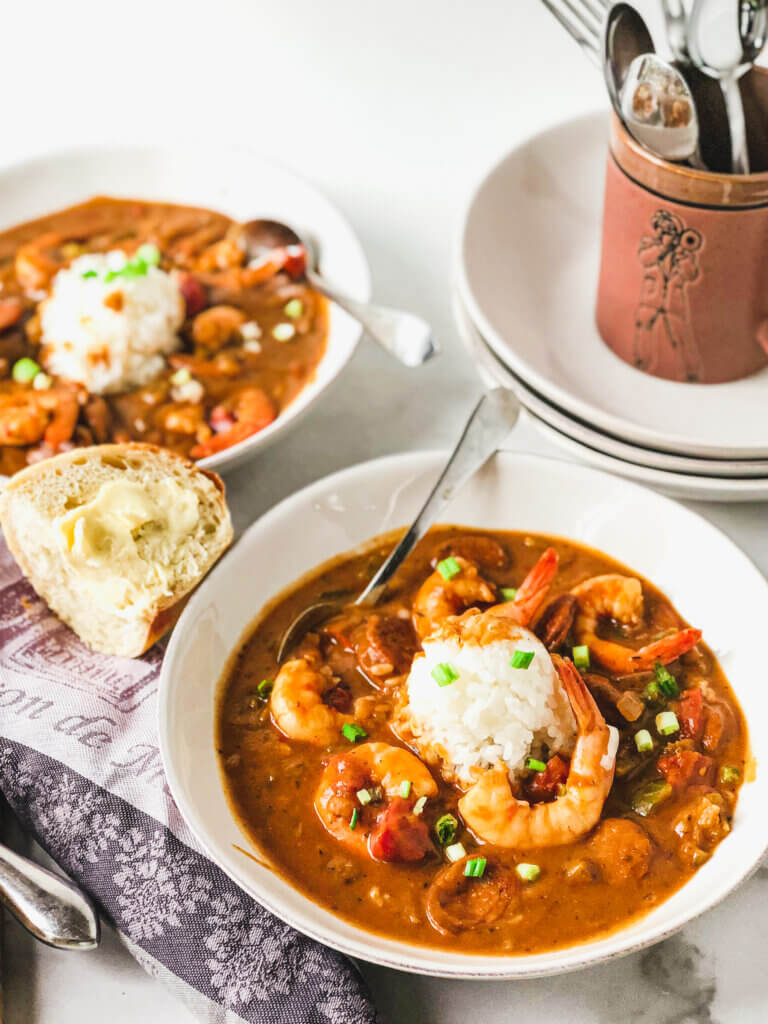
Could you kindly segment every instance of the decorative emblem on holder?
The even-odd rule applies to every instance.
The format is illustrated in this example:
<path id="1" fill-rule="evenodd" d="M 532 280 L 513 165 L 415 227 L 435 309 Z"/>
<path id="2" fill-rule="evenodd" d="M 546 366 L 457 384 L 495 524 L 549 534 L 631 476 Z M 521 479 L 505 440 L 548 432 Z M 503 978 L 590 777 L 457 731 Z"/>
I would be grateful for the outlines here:
<path id="1" fill-rule="evenodd" d="M 665 354 L 670 353 L 672 363 L 678 366 L 677 379 L 695 381 L 700 378 L 700 357 L 690 317 L 690 309 L 686 288 L 701 277 L 697 254 L 704 242 L 699 230 L 686 227 L 680 217 L 668 211 L 658 209 L 651 219 L 652 235 L 642 237 L 638 247 L 638 258 L 644 270 L 640 296 L 635 313 L 634 360 L 638 368 L 655 374 Z"/>

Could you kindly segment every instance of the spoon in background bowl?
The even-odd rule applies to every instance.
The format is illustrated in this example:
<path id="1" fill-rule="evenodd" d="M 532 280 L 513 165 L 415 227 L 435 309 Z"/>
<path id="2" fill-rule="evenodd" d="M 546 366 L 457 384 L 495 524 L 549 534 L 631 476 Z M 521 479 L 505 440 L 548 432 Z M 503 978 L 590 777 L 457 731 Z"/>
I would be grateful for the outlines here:
<path id="1" fill-rule="evenodd" d="M 393 575 L 418 542 L 436 521 L 455 494 L 483 465 L 498 449 L 516 423 L 520 413 L 520 404 L 513 392 L 496 386 L 488 391 L 473 410 L 448 462 L 417 517 L 363 591 L 353 603 L 362 607 L 374 607 L 380 599 Z M 350 604 L 348 600 L 335 598 L 319 601 L 305 609 L 292 622 L 282 637 L 277 656 L 278 663 L 282 663 L 306 634 Z"/>
<path id="2" fill-rule="evenodd" d="M 376 342 L 406 366 L 417 367 L 440 352 L 428 322 L 414 314 L 358 301 L 340 291 L 319 273 L 317 252 L 308 236 L 300 236 L 292 227 L 277 221 L 262 219 L 248 222 L 244 228 L 247 250 L 251 262 L 270 261 L 278 251 L 284 253 L 285 269 L 294 279 L 303 280 L 313 289 L 332 301 L 360 323 Z"/>

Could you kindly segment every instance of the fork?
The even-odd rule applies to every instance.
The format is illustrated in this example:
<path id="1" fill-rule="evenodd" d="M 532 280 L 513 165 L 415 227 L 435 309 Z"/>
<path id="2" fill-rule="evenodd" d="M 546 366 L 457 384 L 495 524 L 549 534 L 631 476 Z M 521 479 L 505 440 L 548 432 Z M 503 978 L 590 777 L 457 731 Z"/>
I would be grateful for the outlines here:
<path id="1" fill-rule="evenodd" d="M 579 45 L 591 61 L 598 67 L 602 67 L 602 34 L 605 17 L 609 2 L 601 0 L 541 0 L 544 5 Z"/>

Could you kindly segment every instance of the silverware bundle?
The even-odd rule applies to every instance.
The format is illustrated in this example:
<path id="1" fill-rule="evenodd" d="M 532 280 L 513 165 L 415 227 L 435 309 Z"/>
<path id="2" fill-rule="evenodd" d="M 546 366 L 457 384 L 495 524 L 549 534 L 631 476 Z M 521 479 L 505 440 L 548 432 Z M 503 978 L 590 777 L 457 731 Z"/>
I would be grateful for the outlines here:
<path id="1" fill-rule="evenodd" d="M 631 135 L 648 149 L 666 160 L 689 162 L 693 167 L 708 169 L 701 156 L 700 137 L 702 129 L 693 86 L 704 78 L 716 83 L 721 92 L 730 153 L 729 166 L 733 174 L 750 174 L 748 136 L 740 81 L 750 70 L 768 40 L 768 0 L 660 0 L 666 28 L 666 41 L 673 61 L 666 61 L 656 54 L 653 40 L 642 16 L 629 2 L 611 3 L 600 0 L 541 0 L 597 67 L 602 67 L 609 95 L 617 115 Z"/>

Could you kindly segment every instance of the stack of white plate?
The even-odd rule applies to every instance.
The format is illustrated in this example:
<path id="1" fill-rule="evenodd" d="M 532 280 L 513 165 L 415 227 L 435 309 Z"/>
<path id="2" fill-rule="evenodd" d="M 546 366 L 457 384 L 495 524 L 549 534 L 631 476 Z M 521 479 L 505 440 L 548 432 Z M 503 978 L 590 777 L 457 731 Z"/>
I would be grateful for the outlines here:
<path id="1" fill-rule="evenodd" d="M 543 432 L 561 447 L 583 461 L 683 497 L 727 501 L 768 501 L 768 369 L 736 383 L 701 385 L 666 381 L 640 372 L 617 358 L 600 339 L 593 319 L 599 264 L 603 182 L 607 151 L 607 116 L 601 113 L 567 122 L 531 139 L 504 158 L 482 181 L 470 201 L 461 235 L 457 266 L 456 314 L 462 336 L 484 378 L 513 389 Z"/>

